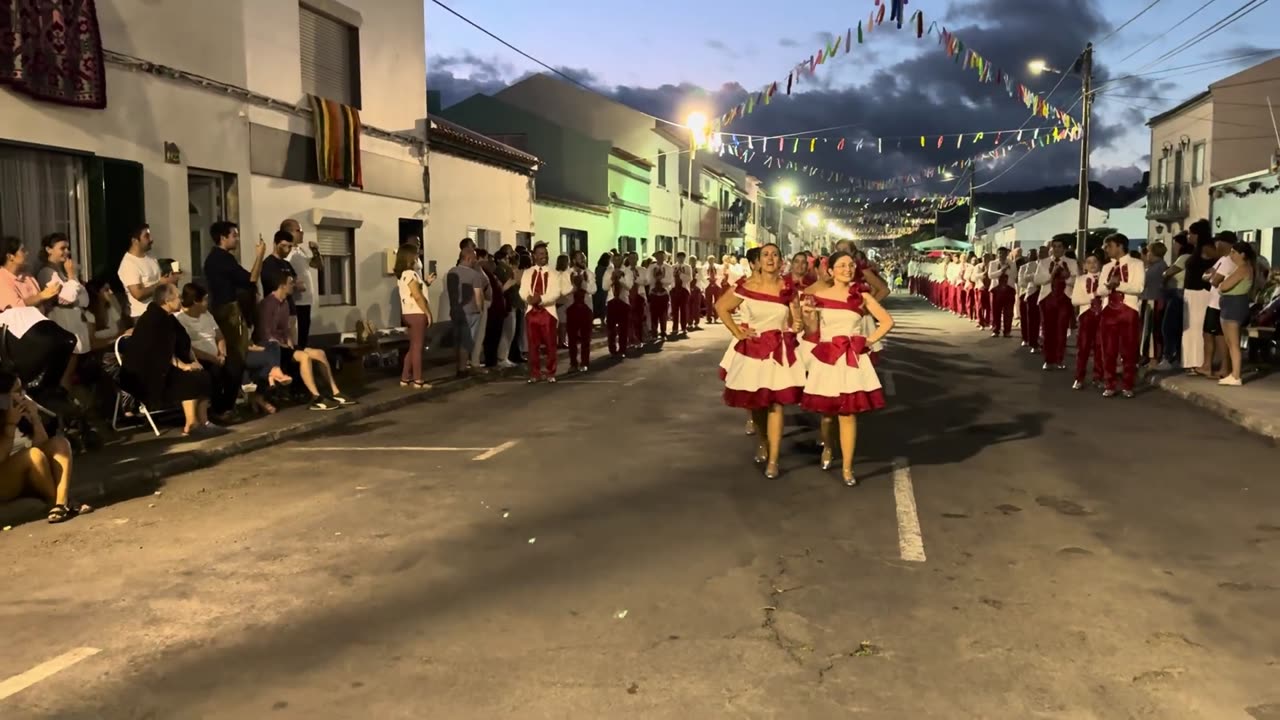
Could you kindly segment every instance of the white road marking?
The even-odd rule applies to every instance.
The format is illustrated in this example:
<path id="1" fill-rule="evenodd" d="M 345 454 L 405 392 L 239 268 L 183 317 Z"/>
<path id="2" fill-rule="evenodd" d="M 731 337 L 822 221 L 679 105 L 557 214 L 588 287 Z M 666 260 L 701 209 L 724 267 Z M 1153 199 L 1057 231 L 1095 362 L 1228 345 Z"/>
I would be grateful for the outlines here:
<path id="1" fill-rule="evenodd" d="M 624 381 L 616 380 L 559 380 L 558 384 L 623 384 Z"/>
<path id="2" fill-rule="evenodd" d="M 625 387 L 630 387 L 635 385 L 644 380 L 645 379 L 643 376 L 624 382 L 623 385 Z"/>
<path id="3" fill-rule="evenodd" d="M 896 388 L 893 376 L 893 372 L 887 370 L 882 372 L 880 377 L 885 394 L 891 397 L 896 394 Z"/>
<path id="4" fill-rule="evenodd" d="M 894 491 L 896 504 L 900 555 L 903 560 L 914 562 L 925 562 L 926 558 L 913 489 L 909 464 L 905 458 L 895 458 L 894 463 Z"/>
<path id="5" fill-rule="evenodd" d="M 490 450 L 486 447 L 430 447 L 408 446 L 364 446 L 354 447 L 332 446 L 308 446 L 306 447 L 293 447 L 287 448 L 296 451 L 352 451 L 356 452 L 367 451 L 394 451 L 417 452 L 469 452 Z"/>
<path id="6" fill-rule="evenodd" d="M 3 700 L 64 670 L 81 661 L 101 652 L 99 648 L 81 647 L 74 649 L 34 667 L 20 674 L 11 677 L 0 683 L 0 700 Z"/>
<path id="7" fill-rule="evenodd" d="M 510 440 L 488 450 L 472 458 L 473 461 L 483 461 L 491 458 L 515 446 L 519 440 Z"/>

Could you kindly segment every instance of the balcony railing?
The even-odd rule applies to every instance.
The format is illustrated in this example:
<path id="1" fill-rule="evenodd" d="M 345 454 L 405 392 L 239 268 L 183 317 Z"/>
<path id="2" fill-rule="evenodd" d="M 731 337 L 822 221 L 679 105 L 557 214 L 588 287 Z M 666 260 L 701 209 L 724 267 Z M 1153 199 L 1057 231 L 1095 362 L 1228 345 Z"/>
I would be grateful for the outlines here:
<path id="1" fill-rule="evenodd" d="M 723 211 L 720 216 L 720 231 L 721 237 L 740 237 L 744 235 L 745 225 L 745 217 L 741 214 L 729 211 Z"/>
<path id="2" fill-rule="evenodd" d="M 1162 221 L 1172 221 L 1185 219 L 1189 215 L 1190 209 L 1190 184 L 1185 182 L 1164 184 L 1148 188 L 1146 217 L 1151 220 Z"/>

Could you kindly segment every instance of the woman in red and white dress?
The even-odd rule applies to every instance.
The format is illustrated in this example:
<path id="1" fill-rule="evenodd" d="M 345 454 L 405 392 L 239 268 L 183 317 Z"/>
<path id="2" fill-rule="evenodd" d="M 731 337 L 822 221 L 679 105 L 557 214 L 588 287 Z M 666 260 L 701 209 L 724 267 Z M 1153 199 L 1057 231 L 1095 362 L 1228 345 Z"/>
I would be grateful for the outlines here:
<path id="1" fill-rule="evenodd" d="M 724 400 L 727 406 L 751 410 L 759 443 L 755 457 L 757 463 L 766 465 L 766 477 L 778 478 L 778 462 L 784 423 L 783 406 L 799 402 L 805 379 L 804 370 L 796 355 L 795 334 L 787 332 L 794 324 L 792 306 L 796 289 L 783 273 L 781 253 L 775 244 L 767 244 L 761 248 L 759 269 L 723 295 L 716 304 L 716 314 L 735 338 L 720 364 L 721 376 L 725 383 Z"/>
<path id="2" fill-rule="evenodd" d="M 821 462 L 824 470 L 833 466 L 837 427 L 842 458 L 843 479 L 847 486 L 857 485 L 853 470 L 856 441 L 856 414 L 884 407 L 882 387 L 871 361 L 869 349 L 892 329 L 895 321 L 874 297 L 871 287 L 854 281 L 856 264 L 852 255 L 838 251 L 828 259 L 833 281 L 829 288 L 819 284 L 803 297 L 801 319 L 805 334 L 815 343 L 806 356 L 808 373 L 801 402 L 803 408 L 822 415 L 821 432 L 824 447 Z M 875 319 L 876 327 L 870 335 L 864 335 L 864 318 L 868 315 Z"/>

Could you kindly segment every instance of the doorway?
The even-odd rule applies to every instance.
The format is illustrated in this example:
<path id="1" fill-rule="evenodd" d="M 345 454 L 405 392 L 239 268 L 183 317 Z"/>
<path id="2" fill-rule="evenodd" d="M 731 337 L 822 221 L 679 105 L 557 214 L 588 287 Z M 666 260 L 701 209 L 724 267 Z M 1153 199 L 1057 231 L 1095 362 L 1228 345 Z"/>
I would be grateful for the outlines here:
<path id="1" fill-rule="evenodd" d="M 88 196 L 90 239 L 90 254 L 94 277 L 107 277 L 113 285 L 118 285 L 117 270 L 121 259 L 128 249 L 131 233 L 146 220 L 143 172 L 143 166 L 137 162 L 95 157 L 88 160 Z"/>
<path id="2" fill-rule="evenodd" d="M 188 169 L 188 196 L 190 259 L 188 271 L 192 278 L 202 278 L 203 262 L 214 246 L 209 227 L 214 223 L 228 218 L 227 207 L 227 180 L 222 174 L 194 169 Z"/>

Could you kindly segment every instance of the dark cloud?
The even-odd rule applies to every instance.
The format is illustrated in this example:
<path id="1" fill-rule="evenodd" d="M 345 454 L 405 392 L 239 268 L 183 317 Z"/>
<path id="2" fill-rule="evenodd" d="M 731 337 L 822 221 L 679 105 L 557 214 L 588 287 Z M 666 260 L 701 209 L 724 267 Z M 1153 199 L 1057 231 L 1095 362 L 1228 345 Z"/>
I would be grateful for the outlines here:
<path id="1" fill-rule="evenodd" d="M 840 56 L 795 87 L 790 98 L 781 89 L 771 105 L 735 122 L 728 130 L 759 135 L 775 135 L 847 125 L 840 133 L 849 138 L 891 137 L 876 154 L 874 140 L 855 153 L 851 142 L 842 154 L 830 147 L 824 152 L 791 154 L 787 144 L 786 158 L 871 180 L 921 171 L 928 167 L 975 155 L 994 146 L 995 132 L 990 132 L 976 145 L 968 138 L 958 150 L 954 137 L 946 140 L 942 149 L 935 148 L 939 134 L 1046 126 L 1053 124 L 1042 118 L 1028 119 L 1028 111 L 999 85 L 978 83 L 975 71 L 963 69 L 939 48 L 933 35 L 918 41 L 905 29 L 891 41 L 911 48 L 914 54 L 901 61 L 876 67 L 870 43 L 856 48 L 857 60 Z M 1077 77 L 1046 74 L 1036 78 L 1023 70 L 1030 59 L 1042 58 L 1055 67 L 1069 69 L 1089 39 L 1101 36 L 1109 29 L 1099 10 L 1099 0 L 959 0 L 949 7 L 944 21 L 964 42 L 1038 92 L 1047 93 L 1062 81 L 1049 102 L 1079 117 L 1080 82 Z M 1017 149 L 1001 160 L 979 167 L 979 183 L 998 177 L 991 190 L 1073 183 L 1077 178 L 1079 146 L 1073 142 L 1039 148 L 1023 159 Z M 669 84 L 656 87 L 620 86 L 600 89 L 624 104 L 661 117 L 678 119 L 693 99 L 722 111 L 745 99 L 747 92 L 734 82 L 711 91 L 688 84 Z M 1095 149 L 1111 147 L 1136 130 L 1143 132 L 1141 112 L 1118 103 L 1098 103 L 1091 142 Z M 462 99 L 464 81 L 452 71 L 457 64 L 436 62 L 429 75 L 429 87 L 447 86 L 455 94 L 446 103 Z M 1125 95 L 1156 95 L 1162 81 L 1135 77 L 1124 84 Z M 1108 168 L 1107 177 L 1128 180 L 1137 168 Z M 1112 77 L 1104 62 L 1096 68 L 1095 81 L 1100 87 Z M 755 161 L 747 169 L 770 180 L 771 172 Z M 927 191 L 948 191 L 955 181 L 944 186 L 939 181 L 923 187 Z M 792 39 L 782 39 L 780 46 L 808 49 Z M 835 38 L 824 35 L 813 39 L 814 48 Z M 581 71 L 594 87 L 601 87 L 597 77 Z M 484 78 L 475 91 L 492 92 Z M 830 185 L 814 183 L 807 190 L 827 189 Z M 1045 32 L 1046 19 L 1053 19 L 1053 32 Z M 922 133 L 927 136 L 924 149 L 919 145 Z"/>
<path id="2" fill-rule="evenodd" d="M 786 48 L 795 48 L 800 46 L 802 44 L 800 42 L 794 39 L 790 38 L 782 38 L 778 40 L 778 46 Z"/>
<path id="3" fill-rule="evenodd" d="M 731 47 L 722 41 L 715 39 L 709 39 L 705 41 L 706 48 L 707 47 L 731 58 L 735 58 L 739 57 L 739 53 Z"/>

